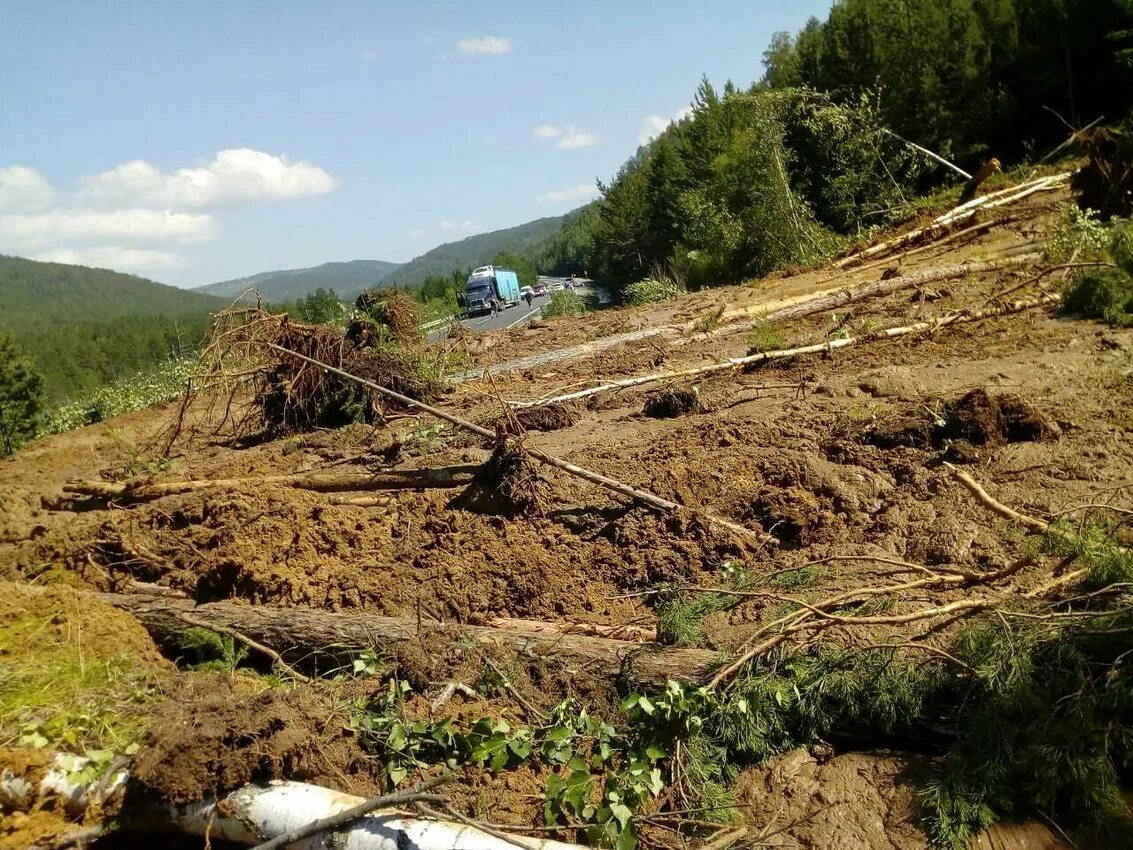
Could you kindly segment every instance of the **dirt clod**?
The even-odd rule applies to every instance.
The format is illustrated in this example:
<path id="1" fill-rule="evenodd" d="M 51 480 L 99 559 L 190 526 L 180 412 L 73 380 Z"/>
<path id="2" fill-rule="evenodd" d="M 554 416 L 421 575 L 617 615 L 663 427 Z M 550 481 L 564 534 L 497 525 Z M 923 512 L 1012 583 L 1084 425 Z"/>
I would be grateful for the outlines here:
<path id="1" fill-rule="evenodd" d="M 328 776 L 338 777 L 358 770 L 356 746 L 340 733 L 343 717 L 308 690 L 272 690 L 256 693 L 259 684 L 254 678 L 219 674 L 197 674 L 183 681 L 180 690 L 161 708 L 145 736 L 133 767 L 133 775 L 144 790 L 170 803 L 181 804 L 197 801 L 211 795 L 222 795 L 250 782 L 262 783 L 279 777 L 307 781 Z"/>
<path id="2" fill-rule="evenodd" d="M 581 415 L 577 408 L 569 404 L 563 403 L 554 403 L 545 405 L 517 410 L 514 414 L 515 418 L 524 429 L 545 432 L 553 431 L 572 426 L 580 420 Z"/>
<path id="3" fill-rule="evenodd" d="M 698 393 L 694 390 L 676 389 L 664 389 L 649 393 L 645 398 L 643 410 L 644 415 L 651 418 L 675 418 L 690 413 L 697 412 L 700 408 Z"/>
<path id="4" fill-rule="evenodd" d="M 521 437 L 500 436 L 492 455 L 479 471 L 476 480 L 455 500 L 460 506 L 478 511 L 506 516 L 540 516 L 544 513 L 550 493 L 550 483 L 541 475 L 524 449 Z"/>

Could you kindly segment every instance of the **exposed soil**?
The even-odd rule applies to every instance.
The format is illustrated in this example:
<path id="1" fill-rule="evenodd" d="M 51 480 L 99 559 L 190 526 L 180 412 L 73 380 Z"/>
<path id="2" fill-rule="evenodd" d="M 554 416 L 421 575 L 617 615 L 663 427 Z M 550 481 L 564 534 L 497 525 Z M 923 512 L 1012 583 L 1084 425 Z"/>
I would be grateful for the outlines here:
<path id="1" fill-rule="evenodd" d="M 131 771 L 141 793 L 179 804 L 225 794 L 250 782 L 262 783 L 272 779 L 285 778 L 331 785 L 352 793 L 374 791 L 374 782 L 354 739 L 343 731 L 343 716 L 330 700 L 307 689 L 264 689 L 258 678 L 238 675 L 200 673 L 187 676 L 154 718 Z"/>
<path id="2" fill-rule="evenodd" d="M 648 393 L 645 398 L 643 412 L 645 416 L 656 419 L 675 418 L 690 413 L 698 411 L 700 407 L 699 396 L 695 389 L 664 389 Z"/>
<path id="3" fill-rule="evenodd" d="M 381 509 L 335 504 L 327 494 L 251 484 L 128 504 L 59 498 L 68 478 L 96 479 L 133 452 L 152 459 L 151 436 L 167 425 L 175 408 L 157 409 L 40 441 L 0 465 L 0 569 L 6 577 L 101 590 L 154 581 L 196 599 L 362 611 L 417 619 L 420 640 L 391 660 L 419 692 L 434 696 L 447 682 L 478 686 L 486 664 L 459 636 L 459 625 L 505 617 L 618 626 L 655 622 L 657 591 L 679 585 L 718 586 L 739 570 L 768 595 L 743 599 L 704 620 L 704 647 L 733 652 L 781 602 L 774 592 L 816 600 L 879 576 L 885 565 L 839 557 L 867 555 L 976 572 L 1001 568 L 1036 546 L 1026 530 L 981 508 L 941 462 L 961 463 L 997 500 L 1040 518 L 1101 499 L 1129 508 L 1133 474 L 1133 333 L 1033 310 L 774 363 L 750 372 L 723 370 L 671 384 L 599 393 L 576 407 L 537 407 L 515 412 L 523 435 L 501 428 L 497 444 L 423 418 L 374 416 L 375 429 L 358 426 L 233 446 L 215 439 L 178 442 L 168 463 L 134 474 L 162 478 L 215 478 L 486 462 L 483 478 L 467 490 L 397 491 Z M 501 403 L 548 397 L 612 378 L 708 365 L 747 353 L 752 325 L 759 313 L 879 278 L 884 268 L 782 274 L 757 284 L 695 293 L 661 305 L 616 310 L 463 340 L 479 370 L 438 403 L 474 422 L 497 422 Z M 361 794 L 376 787 L 373 765 L 342 728 L 341 705 L 320 685 L 261 690 L 251 678 L 186 673 L 154 722 L 134 765 L 146 791 L 180 801 L 275 777 L 306 779 Z M 736 788 L 755 828 L 791 826 L 765 839 L 771 845 L 858 850 L 921 850 L 927 843 L 916 809 L 916 760 L 906 755 L 845 752 L 823 762 L 793 752 L 744 773 Z M 964 276 L 910 300 L 908 289 L 858 303 L 849 318 L 818 314 L 775 325 L 788 346 L 821 342 L 840 332 L 901 325 L 982 307 L 991 295 L 1035 272 L 1021 266 L 1009 272 Z M 497 775 L 466 769 L 454 798 L 464 812 L 500 822 L 538 824 L 545 775 L 526 768 Z M 901 274 L 995 255 L 1043 235 L 1058 214 L 1047 196 L 1027 201 L 1036 217 L 905 258 Z M 567 695 L 579 696 L 614 718 L 619 683 L 575 679 L 500 655 L 496 660 L 527 700 L 545 711 Z M 685 506 L 673 516 L 640 507 L 562 472 L 533 464 L 525 449 L 538 449 Z M 93 645 L 115 645 L 159 664 L 153 646 L 130 618 L 93 605 L 81 626 Z M 498 689 L 474 699 L 457 694 L 438 711 L 465 717 L 500 715 L 523 720 L 514 700 Z M 894 615 L 972 596 L 971 588 L 945 588 L 891 600 Z M 73 590 L 53 590 L 10 602 L 0 593 L 0 613 L 9 618 L 48 597 L 58 607 Z M 930 622 L 877 630 L 880 638 L 942 640 Z M 706 519 L 709 514 L 778 538 L 778 546 L 758 546 Z M 1023 591 L 1048 578 L 1055 565 L 1043 560 L 1016 582 Z M 485 383 L 476 376 L 519 357 L 528 358 Z M 692 326 L 717 313 L 723 328 L 705 334 Z M 411 710 L 431 712 L 422 696 Z M 1028 833 L 1034 847 L 1051 838 Z"/>

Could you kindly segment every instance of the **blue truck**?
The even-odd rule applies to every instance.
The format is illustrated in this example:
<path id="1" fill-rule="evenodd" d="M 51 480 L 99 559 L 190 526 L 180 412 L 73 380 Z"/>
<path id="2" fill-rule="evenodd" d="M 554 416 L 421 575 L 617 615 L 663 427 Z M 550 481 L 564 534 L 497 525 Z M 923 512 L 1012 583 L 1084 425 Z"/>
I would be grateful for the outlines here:
<path id="1" fill-rule="evenodd" d="M 517 275 L 514 271 L 500 267 L 488 265 L 474 269 L 467 279 L 464 293 L 458 296 L 458 302 L 468 316 L 479 315 L 493 312 L 493 300 L 500 309 L 516 306 L 520 299 L 520 288 Z"/>

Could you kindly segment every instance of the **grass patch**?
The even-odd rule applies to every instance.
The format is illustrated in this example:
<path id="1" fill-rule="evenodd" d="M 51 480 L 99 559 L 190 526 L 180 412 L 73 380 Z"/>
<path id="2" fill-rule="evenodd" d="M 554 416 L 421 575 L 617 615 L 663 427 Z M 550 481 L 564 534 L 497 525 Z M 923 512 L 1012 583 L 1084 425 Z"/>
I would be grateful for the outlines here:
<path id="1" fill-rule="evenodd" d="M 687 291 L 683 285 L 671 279 L 665 278 L 646 278 L 646 279 L 627 285 L 622 292 L 622 298 L 625 304 L 632 306 L 636 306 L 673 299 L 684 295 Z"/>
<path id="2" fill-rule="evenodd" d="M 771 587 L 781 590 L 790 590 L 811 587 L 824 576 L 824 571 L 818 566 L 806 566 L 784 572 L 772 577 L 768 583 Z"/>
<path id="3" fill-rule="evenodd" d="M 161 674 L 126 652 L 105 655 L 85 644 L 81 627 L 73 627 L 65 610 L 48 613 L 38 611 L 8 620 L 0 629 L 0 653 L 5 659 L 0 668 L 0 744 L 51 748 L 89 756 L 103 762 L 112 754 L 127 753 L 133 750 L 149 721 L 152 707 L 160 696 Z"/>
<path id="4" fill-rule="evenodd" d="M 748 356 L 774 350 L 780 350 L 786 348 L 786 339 L 781 331 L 769 322 L 761 322 L 745 337 L 748 344 Z"/>
<path id="5" fill-rule="evenodd" d="M 1087 569 L 1088 573 L 1084 585 L 1098 589 L 1113 583 L 1133 581 L 1133 553 L 1121 547 L 1114 537 L 1114 529 L 1089 516 L 1078 522 L 1061 518 L 1051 526 L 1043 540 L 1043 548 L 1047 553 L 1056 555 Z"/>
<path id="6" fill-rule="evenodd" d="M 542 315 L 546 317 L 578 317 L 584 315 L 590 311 L 585 302 L 577 293 L 571 291 L 563 290 L 553 293 L 549 302 L 542 310 Z"/>

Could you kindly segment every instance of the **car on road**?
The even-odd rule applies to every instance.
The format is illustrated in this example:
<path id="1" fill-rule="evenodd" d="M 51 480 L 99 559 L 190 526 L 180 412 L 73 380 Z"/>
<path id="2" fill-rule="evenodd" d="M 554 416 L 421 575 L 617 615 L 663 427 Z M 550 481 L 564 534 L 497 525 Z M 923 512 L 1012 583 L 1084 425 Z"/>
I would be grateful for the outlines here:
<path id="1" fill-rule="evenodd" d="M 561 291 L 565 289 L 564 284 L 560 281 L 555 281 L 550 284 L 550 291 L 552 292 Z"/>
<path id="2" fill-rule="evenodd" d="M 544 284 L 540 283 L 533 287 L 533 293 L 535 297 L 542 297 L 548 295 L 548 287 Z"/>
<path id="3" fill-rule="evenodd" d="M 533 298 L 536 294 L 534 289 L 530 286 L 523 286 L 520 290 L 520 297 L 521 299 L 525 297 L 529 294 L 531 294 Z"/>

